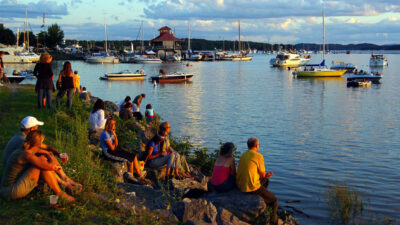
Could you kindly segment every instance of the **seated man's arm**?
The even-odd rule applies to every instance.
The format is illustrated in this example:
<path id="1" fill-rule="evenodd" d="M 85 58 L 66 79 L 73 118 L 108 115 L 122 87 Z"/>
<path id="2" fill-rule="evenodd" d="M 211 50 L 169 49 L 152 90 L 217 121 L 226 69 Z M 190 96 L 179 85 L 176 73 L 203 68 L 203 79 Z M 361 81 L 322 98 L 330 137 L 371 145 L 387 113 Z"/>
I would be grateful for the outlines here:
<path id="1" fill-rule="evenodd" d="M 40 149 L 48 151 L 52 153 L 54 153 L 52 154 L 58 157 L 60 156 L 60 154 L 54 147 L 47 145 L 43 143 L 42 144 L 40 147 Z"/>

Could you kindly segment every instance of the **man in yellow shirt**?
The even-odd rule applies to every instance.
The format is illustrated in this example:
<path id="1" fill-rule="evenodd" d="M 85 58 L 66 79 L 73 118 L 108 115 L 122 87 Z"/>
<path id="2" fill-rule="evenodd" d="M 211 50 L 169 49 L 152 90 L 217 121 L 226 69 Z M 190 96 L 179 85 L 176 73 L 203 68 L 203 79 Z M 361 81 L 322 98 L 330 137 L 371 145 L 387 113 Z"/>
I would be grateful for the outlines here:
<path id="1" fill-rule="evenodd" d="M 277 211 L 278 207 L 278 203 L 277 199 L 273 193 L 267 190 L 269 182 L 268 178 L 273 176 L 273 173 L 271 172 L 266 173 L 265 168 L 264 159 L 262 155 L 258 153 L 259 147 L 259 142 L 257 138 L 253 137 L 247 140 L 248 151 L 243 153 L 239 161 L 237 173 L 236 178 L 236 182 L 239 189 L 243 192 L 256 194 L 260 196 L 264 199 L 265 203 L 273 208 L 273 223 L 277 224 L 278 220 Z"/>
<path id="2" fill-rule="evenodd" d="M 74 92 L 79 94 L 80 92 L 80 77 L 78 73 L 78 71 L 74 71 L 74 90 L 75 88 Z"/>

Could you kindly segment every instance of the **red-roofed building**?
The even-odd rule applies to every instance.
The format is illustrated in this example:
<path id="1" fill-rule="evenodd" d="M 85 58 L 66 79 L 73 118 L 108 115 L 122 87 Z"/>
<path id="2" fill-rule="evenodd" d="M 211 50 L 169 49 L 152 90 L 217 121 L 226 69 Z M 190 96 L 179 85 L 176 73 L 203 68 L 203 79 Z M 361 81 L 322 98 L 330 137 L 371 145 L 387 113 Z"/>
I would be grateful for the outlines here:
<path id="1" fill-rule="evenodd" d="M 171 57 L 176 55 L 181 56 L 181 43 L 185 40 L 176 38 L 172 32 L 171 34 L 171 28 L 167 27 L 169 26 L 165 26 L 159 29 L 160 35 L 155 38 L 151 41 L 153 48 L 159 58 L 166 60 Z"/>

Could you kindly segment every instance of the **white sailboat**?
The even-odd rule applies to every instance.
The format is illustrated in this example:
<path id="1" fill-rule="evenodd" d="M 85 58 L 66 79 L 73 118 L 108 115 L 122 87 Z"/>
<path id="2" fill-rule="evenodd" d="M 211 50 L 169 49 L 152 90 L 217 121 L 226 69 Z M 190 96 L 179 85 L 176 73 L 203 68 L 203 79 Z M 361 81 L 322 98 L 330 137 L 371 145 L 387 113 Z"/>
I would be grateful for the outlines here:
<path id="1" fill-rule="evenodd" d="M 115 57 L 108 54 L 107 41 L 107 26 L 105 23 L 105 52 L 98 53 L 94 53 L 89 57 L 86 60 L 87 63 L 108 64 L 115 64 L 119 63 L 119 59 Z"/>
<path id="2" fill-rule="evenodd" d="M 220 57 L 222 60 L 235 61 L 250 61 L 252 60 L 252 56 L 247 56 L 247 53 L 244 51 L 242 51 L 240 29 L 240 19 L 238 19 L 239 37 L 238 45 L 239 53 L 231 54 L 227 54 Z"/>
<path id="3" fill-rule="evenodd" d="M 160 58 L 156 57 L 155 53 L 151 51 L 151 52 L 155 54 L 148 54 L 144 49 L 144 29 L 143 22 L 142 20 L 140 32 L 141 40 L 141 54 L 135 54 L 132 58 L 131 56 L 129 61 L 136 63 L 152 63 L 150 64 L 157 63 L 162 63 L 162 61 Z"/>

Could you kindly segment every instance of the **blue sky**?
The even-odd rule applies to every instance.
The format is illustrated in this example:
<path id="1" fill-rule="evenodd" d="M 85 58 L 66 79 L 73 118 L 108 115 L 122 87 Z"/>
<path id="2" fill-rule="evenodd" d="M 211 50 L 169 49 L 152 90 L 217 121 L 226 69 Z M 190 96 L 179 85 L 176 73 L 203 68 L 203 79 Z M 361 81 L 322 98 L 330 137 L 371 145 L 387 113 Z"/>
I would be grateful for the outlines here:
<path id="1" fill-rule="evenodd" d="M 188 35 L 188 23 L 190 23 L 192 38 L 202 38 L 212 40 L 237 40 L 238 36 L 237 19 L 241 18 L 241 32 L 243 40 L 277 43 L 293 44 L 298 43 L 322 43 L 322 6 L 326 11 L 326 38 L 328 43 L 366 43 L 387 44 L 400 43 L 400 0 L 263 0 L 118 0 L 114 1 L 98 0 L 6 0 L 0 0 L 0 22 L 15 32 L 18 27 L 23 30 L 23 23 L 25 19 L 25 8 L 28 9 L 29 22 L 34 33 L 38 33 L 42 24 L 42 16 L 46 11 L 46 26 L 55 23 L 59 24 L 64 31 L 66 39 L 91 40 L 104 40 L 104 22 L 108 27 L 108 40 L 136 40 L 141 22 L 144 22 L 145 39 L 152 39 L 153 33 L 158 34 L 158 28 L 166 25 L 176 30 L 176 36 L 185 39 Z"/>

